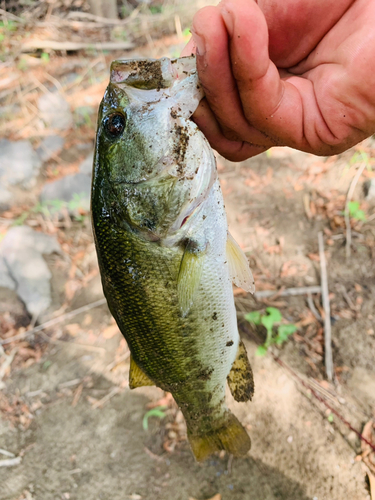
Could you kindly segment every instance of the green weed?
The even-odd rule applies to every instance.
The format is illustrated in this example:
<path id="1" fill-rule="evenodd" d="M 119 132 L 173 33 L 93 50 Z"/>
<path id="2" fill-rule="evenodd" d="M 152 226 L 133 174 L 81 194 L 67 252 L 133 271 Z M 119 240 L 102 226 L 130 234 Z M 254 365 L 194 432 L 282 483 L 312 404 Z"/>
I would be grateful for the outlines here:
<path id="1" fill-rule="evenodd" d="M 357 163 L 365 163 L 367 171 L 372 171 L 372 164 L 373 160 L 365 151 L 359 150 L 360 151 L 356 151 L 350 159 L 349 162 L 350 166 Z"/>
<path id="2" fill-rule="evenodd" d="M 245 315 L 245 319 L 249 322 L 255 325 L 262 325 L 266 328 L 267 334 L 265 343 L 257 348 L 256 354 L 259 356 L 264 356 L 271 345 L 275 344 L 280 346 L 287 341 L 290 335 L 294 333 L 297 329 L 296 325 L 290 323 L 288 324 L 280 324 L 283 318 L 279 309 L 272 307 L 267 307 L 266 314 L 262 314 L 258 311 L 251 312 Z M 279 325 L 276 329 L 276 325 Z"/>
<path id="3" fill-rule="evenodd" d="M 356 201 L 350 201 L 348 204 L 349 215 L 352 219 L 360 221 L 364 221 L 366 220 L 366 216 L 364 211 L 359 208 L 360 206 L 360 202 Z"/>
<path id="4" fill-rule="evenodd" d="M 143 428 L 146 432 L 148 429 L 148 419 L 153 416 L 162 419 L 164 419 L 166 416 L 165 410 L 168 408 L 166 405 L 162 405 L 154 408 L 150 410 L 144 415 L 142 423 Z"/>
<path id="5" fill-rule="evenodd" d="M 73 199 L 68 202 L 63 200 L 59 199 L 50 200 L 45 202 L 38 202 L 34 207 L 29 210 L 24 212 L 13 222 L 12 226 L 18 226 L 23 225 L 29 216 L 33 214 L 41 214 L 47 219 L 52 219 L 53 217 L 64 209 L 66 209 L 70 212 L 74 212 L 77 211 L 74 215 L 75 219 L 81 222 L 85 219 L 85 215 L 79 214 L 78 209 L 82 206 L 82 202 L 86 197 L 85 193 L 76 193 L 73 195 Z"/>
<path id="6" fill-rule="evenodd" d="M 50 57 L 48 53 L 44 52 L 42 52 L 41 57 L 40 55 L 42 61 L 46 64 L 50 61 Z"/>

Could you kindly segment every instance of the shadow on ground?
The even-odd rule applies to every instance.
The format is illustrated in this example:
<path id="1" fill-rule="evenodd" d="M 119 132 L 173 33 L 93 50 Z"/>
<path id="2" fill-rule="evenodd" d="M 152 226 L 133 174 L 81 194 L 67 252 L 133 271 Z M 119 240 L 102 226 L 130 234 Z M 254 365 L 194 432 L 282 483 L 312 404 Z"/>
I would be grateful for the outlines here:
<path id="1" fill-rule="evenodd" d="M 277 470 L 253 458 L 235 459 L 228 472 L 228 457 L 221 459 L 215 457 L 202 465 L 196 463 L 187 444 L 173 454 L 152 457 L 146 453 L 144 445 L 152 439 L 142 428 L 142 419 L 148 399 L 143 396 L 128 391 L 112 398 L 110 403 L 102 409 L 94 410 L 83 397 L 77 407 L 72 407 L 71 400 L 61 398 L 47 404 L 26 433 L 18 431 L 7 433 L 4 446 L 15 451 L 21 446 L 27 450 L 20 466 L 0 470 L 0 499 L 14 500 L 26 490 L 39 500 L 62 499 L 116 499 L 136 498 L 160 500 L 187 500 L 191 497 L 204 500 L 220 492 L 223 500 L 272 500 L 277 499 L 308 500 L 301 486 Z M 94 387 L 103 389 L 110 386 L 107 380 L 98 378 L 94 382 Z M 154 436 L 157 440 L 157 433 L 155 428 Z"/>

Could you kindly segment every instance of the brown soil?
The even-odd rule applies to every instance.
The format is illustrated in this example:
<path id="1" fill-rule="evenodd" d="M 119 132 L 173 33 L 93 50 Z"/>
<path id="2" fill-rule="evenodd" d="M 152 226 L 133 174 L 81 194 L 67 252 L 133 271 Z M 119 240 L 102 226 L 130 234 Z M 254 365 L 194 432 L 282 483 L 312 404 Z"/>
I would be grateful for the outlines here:
<path id="1" fill-rule="evenodd" d="M 240 328 L 254 372 L 255 396 L 252 404 L 235 403 L 228 394 L 229 405 L 249 431 L 253 445 L 248 457 L 234 460 L 225 455 L 214 457 L 201 466 L 195 462 L 184 436 L 184 424 L 178 423 L 178 411 L 158 388 L 146 388 L 130 391 L 127 384 L 129 365 L 126 346 L 111 319 L 107 306 L 95 308 L 25 342 L 4 346 L 8 355 L 16 347 L 14 360 L 4 379 L 5 386 L 0 397 L 0 448 L 22 458 L 21 464 L 10 467 L 0 467 L 0 500 L 112 499 L 157 500 L 208 500 L 216 495 L 215 500 L 371 500 L 366 468 L 361 461 L 361 443 L 357 434 L 375 414 L 375 307 L 375 220 L 352 223 L 353 242 L 350 261 L 345 257 L 345 230 L 342 212 L 348 187 L 359 164 L 353 160 L 354 149 L 336 158 L 324 159 L 282 148 L 240 164 L 232 164 L 219 158 L 218 165 L 231 232 L 248 254 L 254 273 L 257 290 L 320 285 L 317 232 L 324 229 L 331 301 L 332 335 L 335 382 L 327 383 L 325 374 L 323 325 L 313 317 L 305 295 L 294 297 L 277 296 L 261 300 L 242 293 L 236 295 Z M 102 294 L 88 216 L 83 223 L 48 220 L 32 213 L 24 222 L 58 237 L 65 254 L 48 259 L 53 276 L 53 311 L 64 305 L 71 310 L 100 299 Z M 45 181 L 76 171 L 85 154 L 76 144 L 92 145 L 94 125 L 84 126 L 68 135 L 62 162 L 53 159 L 46 165 L 37 185 L 20 206 L 5 214 L 2 221 L 15 219 L 32 207 Z M 265 339 L 263 330 L 244 321 L 244 313 L 254 310 L 264 311 L 268 305 L 278 307 L 286 320 L 298 325 L 298 331 L 280 348 L 274 348 L 264 357 L 255 356 L 256 347 Z M 66 96 L 73 109 L 80 106 L 83 94 L 96 106 L 105 87 L 104 69 L 101 81 L 90 86 L 87 82 Z M 364 200 L 363 185 L 374 174 L 370 167 L 363 172 L 354 196 L 370 219 L 375 207 Z M 149 430 L 145 431 L 141 422 L 151 403 L 169 405 L 165 419 L 149 418 Z M 37 144 L 40 139 L 29 127 L 19 128 L 15 117 L 15 138 L 30 137 Z M 157 45 L 137 51 L 156 57 L 168 54 L 170 47 Z M 61 77 L 62 62 L 52 58 L 47 72 L 57 78 Z M 371 138 L 356 148 L 370 157 L 375 156 L 374 143 Z M 313 295 L 315 307 L 322 313 L 320 295 Z M 39 68 L 38 78 L 43 81 L 43 68 Z M 68 58 L 61 58 L 69 69 Z"/>

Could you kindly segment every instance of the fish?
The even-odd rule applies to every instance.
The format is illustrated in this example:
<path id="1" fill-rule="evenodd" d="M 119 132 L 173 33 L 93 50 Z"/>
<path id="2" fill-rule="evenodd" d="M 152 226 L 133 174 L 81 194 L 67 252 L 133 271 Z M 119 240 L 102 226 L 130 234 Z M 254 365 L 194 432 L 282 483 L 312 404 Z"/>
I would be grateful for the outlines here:
<path id="1" fill-rule="evenodd" d="M 110 310 L 127 342 L 131 353 L 129 379 L 129 388 L 154 385 L 172 394 L 186 421 L 188 438 L 196 461 L 204 461 L 213 453 L 223 449 L 235 456 L 245 456 L 250 448 L 251 442 L 247 432 L 225 402 L 226 382 L 236 401 L 250 401 L 254 391 L 253 375 L 244 344 L 239 337 L 232 283 L 250 292 L 254 292 L 254 282 L 246 256 L 229 232 L 214 154 L 206 138 L 191 118 L 204 94 L 198 79 L 195 56 L 179 58 L 116 60 L 111 65 L 110 80 L 99 110 L 93 172 L 91 206 L 93 231 L 104 293 Z"/>

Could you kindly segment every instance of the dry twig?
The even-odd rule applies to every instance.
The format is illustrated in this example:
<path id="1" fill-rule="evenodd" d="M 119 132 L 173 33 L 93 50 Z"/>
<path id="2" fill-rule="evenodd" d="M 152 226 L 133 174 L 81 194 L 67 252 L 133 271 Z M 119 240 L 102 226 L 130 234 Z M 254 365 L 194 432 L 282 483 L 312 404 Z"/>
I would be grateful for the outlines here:
<path id="1" fill-rule="evenodd" d="M 361 176 L 366 165 L 364 161 L 360 166 L 350 185 L 347 195 L 345 207 L 345 214 L 346 236 L 346 255 L 347 261 L 350 257 L 351 253 L 351 246 L 352 236 L 351 231 L 350 220 L 349 205 L 352 199 L 354 192 L 356 186 L 360 177 Z"/>
<path id="2" fill-rule="evenodd" d="M 38 333 L 45 329 L 56 325 L 77 315 L 87 311 L 93 308 L 106 304 L 106 300 L 107 299 L 103 298 L 74 310 L 52 319 L 32 329 L 6 339 L 0 340 L 0 345 L 8 344 L 14 341 L 26 338 L 31 335 Z"/>
<path id="3" fill-rule="evenodd" d="M 322 322 L 322 318 L 321 316 L 316 308 L 312 298 L 312 294 L 309 292 L 308 291 L 307 298 L 307 302 L 310 309 L 315 318 L 320 322 Z"/>
<path id="4" fill-rule="evenodd" d="M 14 458 L 15 456 L 14 454 L 4 449 L 1 449 L 0 447 L 0 454 L 7 456 L 11 458 Z"/>
<path id="5" fill-rule="evenodd" d="M 110 399 L 121 391 L 120 387 L 114 387 L 108 394 L 101 399 L 94 402 L 92 406 L 95 409 L 99 407 L 101 407 L 110 400 Z"/>
<path id="6" fill-rule="evenodd" d="M 280 296 L 293 296 L 309 294 L 316 294 L 322 292 L 321 286 L 309 286 L 305 287 L 298 287 L 283 289 L 280 293 L 276 290 L 267 290 L 255 292 L 254 297 L 257 298 L 266 298 L 271 297 L 275 295 Z"/>
<path id="7" fill-rule="evenodd" d="M 39 49 L 46 50 L 72 51 L 85 50 L 92 50 L 94 49 L 98 51 L 107 50 L 129 50 L 134 48 L 134 44 L 126 41 L 116 42 L 103 42 L 99 43 L 81 42 L 67 42 L 69 41 L 62 42 L 50 40 L 36 40 L 29 40 L 23 43 L 21 50 L 23 52 L 28 52 Z"/>
<path id="8" fill-rule="evenodd" d="M 318 234 L 319 250 L 321 273 L 321 278 L 322 300 L 325 315 L 324 320 L 325 346 L 325 364 L 327 377 L 330 382 L 333 378 L 333 364 L 331 340 L 331 330 L 330 307 L 327 272 L 326 261 L 324 250 L 323 232 L 320 231 Z"/>
<path id="9" fill-rule="evenodd" d="M 16 458 L 12 458 L 1 460 L 0 461 L 0 467 L 10 467 L 18 465 L 21 463 L 22 459 L 21 457 L 14 457 Z"/>

